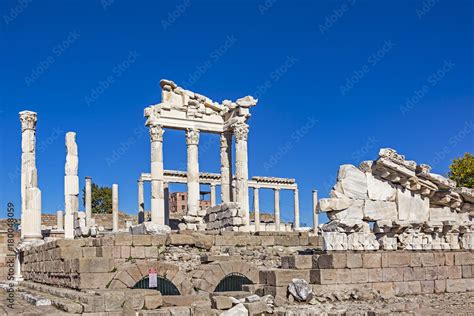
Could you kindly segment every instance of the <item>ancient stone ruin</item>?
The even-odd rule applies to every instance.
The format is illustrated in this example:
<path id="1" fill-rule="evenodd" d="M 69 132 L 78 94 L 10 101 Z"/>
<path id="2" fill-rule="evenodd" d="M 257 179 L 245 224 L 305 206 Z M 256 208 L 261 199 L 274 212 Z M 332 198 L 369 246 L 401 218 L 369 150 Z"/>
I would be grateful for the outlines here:
<path id="1" fill-rule="evenodd" d="M 331 192 L 331 198 L 319 200 L 321 212 L 327 212 L 330 221 L 322 227 L 326 250 L 395 250 L 399 249 L 410 250 L 443 250 L 474 249 L 473 217 L 474 213 L 474 190 L 462 187 L 457 187 L 455 182 L 440 175 L 431 173 L 431 167 L 408 160 L 393 149 L 381 149 L 377 161 L 363 161 L 360 166 L 344 165 L 340 167 L 336 183 Z"/>
<path id="2" fill-rule="evenodd" d="M 24 301 L 34 305 L 51 305 L 70 314 L 101 315 L 295 315 L 305 315 L 338 313 L 325 309 L 323 302 L 368 299 L 378 302 L 413 295 L 444 293 L 468 293 L 474 291 L 474 233 L 472 229 L 474 210 L 474 189 L 456 187 L 453 181 L 431 172 L 431 167 L 407 160 L 393 149 L 381 149 L 377 160 L 364 162 L 358 167 L 351 165 L 342 165 L 329 198 L 318 199 L 318 191 L 312 191 L 313 227 L 300 227 L 299 189 L 295 179 L 266 176 L 248 176 L 248 149 L 250 109 L 258 103 L 252 96 L 219 103 L 178 86 L 173 81 L 161 80 L 162 102 L 148 107 L 144 111 L 150 138 L 150 171 L 139 174 L 137 215 L 132 219 L 119 211 L 119 184 L 112 184 L 112 215 L 92 214 L 92 177 L 85 177 L 85 211 L 79 211 L 79 153 L 75 132 L 65 134 L 66 150 L 64 188 L 64 209 L 57 212 L 56 226 L 47 228 L 41 224 L 41 195 L 35 161 L 36 113 L 28 111 L 20 112 L 22 136 L 22 193 L 21 242 L 16 248 L 15 275 L 17 289 Z M 187 170 L 165 170 L 163 147 L 165 128 L 185 130 L 187 151 Z M 198 152 L 200 133 L 220 134 L 220 174 L 200 171 Z M 170 227 L 169 186 L 173 183 L 187 184 L 187 211 L 176 227 Z M 270 224 L 260 220 L 260 190 L 274 190 L 274 219 Z M 280 190 L 293 191 L 293 223 L 281 221 Z M 210 186 L 210 207 L 200 208 L 200 185 Z M 151 184 L 150 219 L 146 215 L 145 182 Z M 318 212 L 326 212 L 330 222 L 319 224 Z M 250 209 L 249 190 L 253 190 L 253 210 Z M 216 195 L 218 185 L 221 190 L 220 204 Z M 235 141 L 235 167 L 232 155 Z"/>

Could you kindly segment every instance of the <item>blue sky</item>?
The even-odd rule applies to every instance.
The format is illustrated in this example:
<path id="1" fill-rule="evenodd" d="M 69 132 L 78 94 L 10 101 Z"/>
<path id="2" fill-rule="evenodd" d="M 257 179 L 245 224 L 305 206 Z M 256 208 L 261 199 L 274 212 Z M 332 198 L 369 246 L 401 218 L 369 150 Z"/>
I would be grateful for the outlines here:
<path id="1" fill-rule="evenodd" d="M 253 95 L 260 100 L 251 113 L 249 141 L 249 174 L 264 176 L 293 177 L 299 182 L 302 222 L 311 224 L 311 189 L 319 189 L 321 197 L 327 196 L 340 165 L 376 158 L 379 147 L 391 147 L 419 162 L 432 164 L 435 172 L 445 174 L 452 159 L 474 149 L 473 84 L 474 80 L 473 23 L 474 2 L 466 0 L 400 1 L 285 1 L 281 0 L 233 1 L 132 1 L 118 0 L 88 1 L 14 1 L 0 0 L 1 61 L 0 106 L 0 217 L 6 216 L 6 203 L 12 201 L 20 213 L 20 127 L 18 112 L 26 109 L 38 112 L 37 141 L 37 163 L 40 187 L 43 193 L 43 211 L 50 213 L 64 207 L 63 184 L 65 154 L 64 133 L 75 130 L 79 149 L 81 187 L 87 175 L 100 185 L 119 184 L 120 210 L 136 213 L 137 195 L 136 181 L 140 172 L 149 171 L 149 137 L 144 127 L 143 108 L 160 101 L 159 79 L 172 79 L 179 85 L 219 101 Z M 166 131 L 164 144 L 165 168 L 185 170 L 186 148 L 183 132 Z M 219 172 L 219 144 L 216 135 L 201 135 L 200 164 L 201 171 Z M 282 192 L 282 218 L 292 220 L 292 193 Z M 273 192 L 262 191 L 260 199 L 262 211 L 273 212 Z M 185 186 L 174 186 L 171 190 L 184 190 Z M 149 209 L 149 189 L 147 185 L 146 200 Z"/>

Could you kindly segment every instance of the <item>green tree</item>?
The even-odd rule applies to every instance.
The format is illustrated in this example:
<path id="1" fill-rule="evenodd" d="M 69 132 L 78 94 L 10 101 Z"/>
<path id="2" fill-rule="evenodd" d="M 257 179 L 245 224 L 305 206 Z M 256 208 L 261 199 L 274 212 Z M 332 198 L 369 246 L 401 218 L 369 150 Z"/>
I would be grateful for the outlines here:
<path id="1" fill-rule="evenodd" d="M 100 187 L 96 184 L 92 182 L 92 213 L 103 214 L 112 213 L 112 189 L 109 187 Z M 83 203 L 85 207 L 85 187 L 83 190 Z"/>
<path id="2" fill-rule="evenodd" d="M 474 188 L 474 155 L 470 153 L 465 153 L 464 156 L 453 160 L 453 162 L 450 166 L 450 171 L 448 174 L 449 178 L 457 182 L 457 186 L 461 186 L 470 188 Z"/>

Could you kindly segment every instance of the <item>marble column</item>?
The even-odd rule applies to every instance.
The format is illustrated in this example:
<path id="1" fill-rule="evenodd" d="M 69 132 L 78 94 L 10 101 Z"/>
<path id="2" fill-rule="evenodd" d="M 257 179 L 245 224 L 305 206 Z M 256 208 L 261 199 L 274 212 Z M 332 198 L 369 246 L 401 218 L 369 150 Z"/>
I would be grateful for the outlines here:
<path id="1" fill-rule="evenodd" d="M 163 137 L 164 131 L 161 125 L 149 125 L 151 144 L 151 222 L 161 225 L 165 225 L 164 187 L 163 154 Z"/>
<path id="2" fill-rule="evenodd" d="M 164 211 L 165 217 L 165 224 L 169 226 L 170 215 L 169 202 L 169 185 L 166 181 L 164 184 L 164 201 L 165 213 Z"/>
<path id="3" fill-rule="evenodd" d="M 247 148 L 248 132 L 248 125 L 244 123 L 239 123 L 234 126 L 234 133 L 236 141 L 236 196 L 235 201 L 239 203 L 244 213 L 244 222 L 247 227 L 249 226 L 249 206 L 248 183 L 248 152 Z"/>
<path id="4" fill-rule="evenodd" d="M 114 232 L 118 232 L 119 228 L 119 208 L 118 185 L 113 183 L 112 188 L 112 213 L 113 223 L 113 227 L 112 231 Z"/>
<path id="5" fill-rule="evenodd" d="M 297 230 L 300 228 L 300 220 L 299 201 L 299 191 L 300 190 L 296 189 L 294 191 L 294 229 Z"/>
<path id="6" fill-rule="evenodd" d="M 214 206 L 216 206 L 216 186 L 215 184 L 211 184 L 210 187 L 210 199 L 211 207 Z"/>
<path id="7" fill-rule="evenodd" d="M 29 111 L 23 111 L 19 113 L 21 123 L 22 135 L 21 175 L 21 196 L 22 200 L 21 225 L 21 236 L 22 240 L 33 240 L 42 239 L 41 226 L 41 192 L 38 185 L 36 162 L 36 133 L 37 113 Z"/>
<path id="8" fill-rule="evenodd" d="M 187 200 L 187 208 L 188 206 L 187 215 L 197 217 L 198 216 L 200 196 L 199 171 L 198 148 L 200 131 L 196 129 L 186 129 L 187 155 L 187 191 L 188 195 Z"/>
<path id="9" fill-rule="evenodd" d="M 259 188 L 257 187 L 255 187 L 253 192 L 254 208 L 254 217 L 255 227 L 255 231 L 260 231 L 260 217 L 259 198 Z"/>
<path id="10" fill-rule="evenodd" d="M 64 224 L 65 228 L 65 239 L 74 239 L 74 233 L 75 229 L 74 224 L 79 208 L 79 188 L 78 167 L 78 148 L 76 142 L 76 133 L 72 132 L 68 132 L 65 137 L 66 147 L 65 181 L 64 191 L 65 189 L 65 220 Z"/>
<path id="11" fill-rule="evenodd" d="M 15 252 L 14 269 L 14 281 L 19 282 L 24 281 L 21 270 L 21 264 L 23 255 L 22 252 L 18 251 Z"/>
<path id="12" fill-rule="evenodd" d="M 317 190 L 313 190 L 312 194 L 313 204 L 313 229 L 314 233 L 318 233 L 319 220 L 318 215 L 318 192 Z"/>
<path id="13" fill-rule="evenodd" d="M 221 199 L 223 203 L 227 203 L 233 201 L 232 178 L 232 132 L 223 132 L 220 137 L 221 159 Z"/>
<path id="14" fill-rule="evenodd" d="M 138 180 L 138 222 L 139 224 L 144 222 L 145 220 L 144 198 L 144 184 L 143 180 Z"/>
<path id="15" fill-rule="evenodd" d="M 280 231 L 280 189 L 274 189 L 274 213 L 275 229 L 276 231 Z"/>
<path id="16" fill-rule="evenodd" d="M 85 180 L 85 206 L 86 220 L 86 224 L 87 226 L 91 226 L 92 212 L 92 178 L 90 177 L 86 177 Z"/>
<path id="17" fill-rule="evenodd" d="M 64 212 L 62 210 L 58 210 L 57 213 L 57 230 L 64 230 Z"/>

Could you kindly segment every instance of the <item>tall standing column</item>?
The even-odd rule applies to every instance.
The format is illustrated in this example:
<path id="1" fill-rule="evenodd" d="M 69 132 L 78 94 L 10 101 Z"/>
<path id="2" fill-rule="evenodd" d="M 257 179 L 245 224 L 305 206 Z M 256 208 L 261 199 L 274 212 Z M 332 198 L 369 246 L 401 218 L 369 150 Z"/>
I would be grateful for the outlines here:
<path id="1" fill-rule="evenodd" d="M 256 187 L 254 189 L 254 196 L 253 194 L 254 202 L 254 215 L 255 227 L 255 231 L 260 231 L 260 217 L 259 198 L 259 189 L 260 188 Z"/>
<path id="2" fill-rule="evenodd" d="M 91 226 L 92 212 L 92 178 L 90 177 L 86 177 L 85 180 L 85 206 L 86 220 L 86 224 L 87 226 Z"/>
<path id="3" fill-rule="evenodd" d="M 296 189 L 294 191 L 294 229 L 297 230 L 300 228 L 300 221 L 299 202 L 299 191 L 300 190 Z"/>
<path id="4" fill-rule="evenodd" d="M 76 142 L 76 133 L 72 132 L 68 132 L 65 137 L 66 145 L 66 149 L 65 180 L 65 230 L 65 239 L 74 239 L 74 221 L 77 215 L 79 207 L 79 179 L 77 175 L 78 173 L 78 150 Z"/>
<path id="5" fill-rule="evenodd" d="M 119 207 L 118 205 L 119 201 L 118 194 L 118 184 L 113 184 L 112 187 L 112 208 L 113 228 L 113 232 L 118 232 L 119 228 L 119 216 L 118 211 Z"/>
<path id="6" fill-rule="evenodd" d="M 198 148 L 199 140 L 199 130 L 195 129 L 187 129 L 186 133 L 187 151 L 187 191 L 188 195 L 187 200 L 187 207 L 188 205 L 187 215 L 195 217 L 198 216 L 200 195 L 199 174 Z"/>
<path id="7" fill-rule="evenodd" d="M 169 202 L 169 185 L 166 181 L 166 183 L 164 183 L 164 208 L 165 220 L 165 224 L 169 226 L 170 215 Z"/>
<path id="8" fill-rule="evenodd" d="M 275 229 L 278 233 L 280 230 L 280 190 L 278 189 L 274 189 L 274 205 Z"/>
<path id="9" fill-rule="evenodd" d="M 239 203 L 241 208 L 244 212 L 244 222 L 247 227 L 249 226 L 249 206 L 248 183 L 248 152 L 247 148 L 248 132 L 248 125 L 244 123 L 239 123 L 234 126 L 234 133 L 236 141 L 236 197 L 235 201 Z"/>
<path id="10" fill-rule="evenodd" d="M 33 240 L 42 238 L 41 227 L 41 192 L 38 186 L 36 163 L 36 131 L 37 113 L 29 111 L 23 111 L 19 113 L 22 130 L 21 182 L 22 211 L 21 216 L 21 238 L 24 240 Z"/>
<path id="11" fill-rule="evenodd" d="M 145 217 L 144 202 L 144 184 L 143 180 L 138 180 L 138 222 L 139 224 L 144 222 Z"/>
<path id="12" fill-rule="evenodd" d="M 313 202 L 313 229 L 314 233 L 318 233 L 319 220 L 318 215 L 318 192 L 317 190 L 313 190 L 312 194 Z"/>
<path id="13" fill-rule="evenodd" d="M 233 201 L 232 178 L 232 132 L 225 132 L 220 135 L 221 161 L 221 201 L 227 203 Z"/>
<path id="14" fill-rule="evenodd" d="M 163 135 L 164 131 L 161 125 L 149 125 L 151 144 L 151 221 L 156 224 L 163 225 L 165 224 L 165 218 L 164 211 L 165 213 L 164 200 L 164 185 L 163 162 Z"/>
<path id="15" fill-rule="evenodd" d="M 216 206 L 216 186 L 215 184 L 211 184 L 210 187 L 210 200 L 211 206 Z"/>

